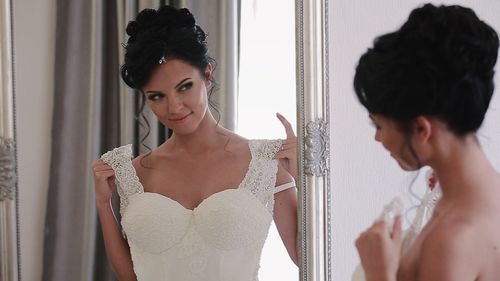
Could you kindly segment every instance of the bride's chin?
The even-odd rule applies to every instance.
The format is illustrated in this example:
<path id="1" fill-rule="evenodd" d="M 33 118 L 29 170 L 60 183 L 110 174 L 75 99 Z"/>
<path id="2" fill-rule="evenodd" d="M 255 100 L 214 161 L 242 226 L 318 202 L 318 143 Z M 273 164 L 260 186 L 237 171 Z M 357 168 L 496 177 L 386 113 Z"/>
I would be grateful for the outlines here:
<path id="1" fill-rule="evenodd" d="M 391 157 L 395 160 L 402 170 L 407 171 L 415 171 L 419 169 L 419 168 L 415 166 L 410 164 L 403 160 L 399 158 L 398 158 L 391 154 Z"/>
<path id="2" fill-rule="evenodd" d="M 416 166 L 411 165 L 400 160 L 396 160 L 398 164 L 402 170 L 410 172 L 411 171 L 415 171 L 419 169 L 419 167 L 414 167 Z"/>

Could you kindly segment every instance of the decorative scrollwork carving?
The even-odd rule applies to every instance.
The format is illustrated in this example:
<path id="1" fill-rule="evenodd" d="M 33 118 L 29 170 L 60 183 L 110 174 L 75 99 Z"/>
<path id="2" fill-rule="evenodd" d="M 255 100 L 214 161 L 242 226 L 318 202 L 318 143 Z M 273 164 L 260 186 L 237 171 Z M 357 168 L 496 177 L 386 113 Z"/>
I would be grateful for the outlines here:
<path id="1" fill-rule="evenodd" d="M 306 127 L 305 146 L 305 173 L 309 175 L 313 175 L 318 177 L 323 176 L 329 171 L 329 126 L 323 119 L 317 119 L 309 122 Z"/>
<path id="2" fill-rule="evenodd" d="M 9 200 L 13 200 L 17 178 L 16 173 L 15 148 L 15 144 L 13 139 L 8 139 L 0 138 L 0 201 Z"/>

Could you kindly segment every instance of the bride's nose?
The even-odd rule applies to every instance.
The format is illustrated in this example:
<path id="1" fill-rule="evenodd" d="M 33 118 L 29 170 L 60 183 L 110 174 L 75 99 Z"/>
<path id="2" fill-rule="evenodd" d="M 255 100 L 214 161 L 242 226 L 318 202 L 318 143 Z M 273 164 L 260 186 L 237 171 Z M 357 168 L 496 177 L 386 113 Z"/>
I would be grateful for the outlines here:
<path id="1" fill-rule="evenodd" d="M 182 100 L 179 97 L 173 96 L 169 98 L 167 104 L 167 108 L 170 114 L 171 113 L 175 113 L 181 110 L 183 106 Z"/>

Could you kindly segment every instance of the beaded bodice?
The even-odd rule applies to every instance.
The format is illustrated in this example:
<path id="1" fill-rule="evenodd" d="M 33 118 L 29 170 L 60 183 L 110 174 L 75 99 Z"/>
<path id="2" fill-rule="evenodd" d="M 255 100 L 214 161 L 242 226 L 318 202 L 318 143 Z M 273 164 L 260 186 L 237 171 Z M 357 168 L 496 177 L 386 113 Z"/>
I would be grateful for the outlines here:
<path id="1" fill-rule="evenodd" d="M 157 193 L 145 192 L 137 176 L 131 161 L 132 153 L 131 145 L 122 146 L 103 155 L 102 159 L 113 168 L 121 201 L 120 210 L 122 217 L 122 225 L 131 251 L 134 267 L 138 280 L 229 280 L 233 281 L 256 280 L 260 256 L 273 216 L 274 194 L 278 164 L 273 158 L 281 146 L 281 140 L 250 140 L 249 146 L 252 157 L 245 177 L 237 188 L 224 190 L 211 195 L 203 201 L 193 210 L 187 209 L 174 200 Z"/>

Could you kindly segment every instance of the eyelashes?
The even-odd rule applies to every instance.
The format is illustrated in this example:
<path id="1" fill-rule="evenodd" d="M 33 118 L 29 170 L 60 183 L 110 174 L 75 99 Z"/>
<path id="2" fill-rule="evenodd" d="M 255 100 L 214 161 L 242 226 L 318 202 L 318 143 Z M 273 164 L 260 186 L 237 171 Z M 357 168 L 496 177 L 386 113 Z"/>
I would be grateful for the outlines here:
<path id="1" fill-rule="evenodd" d="M 370 122 L 371 126 L 373 126 L 376 130 L 380 130 L 381 128 L 381 126 L 372 121 Z"/>
<path id="2" fill-rule="evenodd" d="M 178 89 L 178 90 L 182 92 L 183 91 L 185 91 L 191 89 L 193 85 L 193 82 L 190 81 L 190 82 L 185 83 L 181 85 Z"/>
<path id="3" fill-rule="evenodd" d="M 164 97 L 165 95 L 161 93 L 156 93 L 148 95 L 148 100 L 155 101 L 160 99 Z"/>
<path id="4" fill-rule="evenodd" d="M 177 92 L 179 93 L 183 93 L 190 90 L 193 86 L 195 84 L 191 81 L 189 81 L 177 87 Z M 151 92 L 147 97 L 148 100 L 153 101 L 157 101 L 165 97 L 166 96 L 164 93 L 160 92 Z"/>

